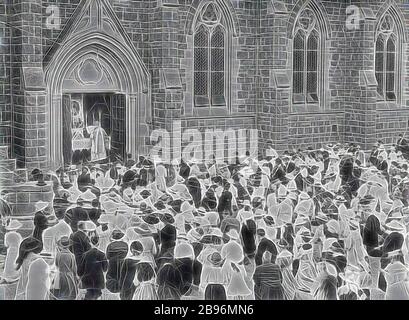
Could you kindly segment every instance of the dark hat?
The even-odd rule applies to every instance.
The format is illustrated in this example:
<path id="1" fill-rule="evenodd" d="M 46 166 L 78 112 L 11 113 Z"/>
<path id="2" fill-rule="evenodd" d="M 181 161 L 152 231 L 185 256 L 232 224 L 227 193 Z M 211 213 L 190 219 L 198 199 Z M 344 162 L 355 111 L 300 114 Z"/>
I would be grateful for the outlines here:
<path id="1" fill-rule="evenodd" d="M 137 176 L 136 172 L 132 170 L 127 170 L 129 171 L 126 171 L 124 175 L 122 181 L 124 182 L 122 183 L 127 183 L 131 182 L 135 180 Z"/>
<path id="2" fill-rule="evenodd" d="M 43 247 L 42 242 L 36 238 L 35 238 L 31 236 L 23 240 L 20 245 L 20 250 L 23 251 L 23 250 L 27 252 L 39 253 L 42 251 Z"/>
<path id="3" fill-rule="evenodd" d="M 37 175 L 42 173 L 42 171 L 40 169 L 36 168 L 32 170 L 31 175 L 34 175 L 32 176 Z"/>
<path id="4" fill-rule="evenodd" d="M 122 239 L 125 235 L 122 231 L 116 229 L 116 230 L 113 231 L 111 237 L 112 240 L 118 240 Z"/>
<path id="5" fill-rule="evenodd" d="M 272 216 L 268 215 L 264 217 L 264 219 L 265 223 L 269 226 L 271 226 L 275 224 L 274 218 Z"/>
<path id="6" fill-rule="evenodd" d="M 145 199 L 150 196 L 151 196 L 151 192 L 148 190 L 145 189 L 141 191 L 140 194 L 140 195 Z"/>
<path id="7" fill-rule="evenodd" d="M 222 264 L 222 258 L 219 252 L 214 252 L 208 256 L 207 259 L 210 263 L 216 266 L 218 266 Z"/>
<path id="8" fill-rule="evenodd" d="M 160 221 L 156 214 L 152 213 L 150 213 L 146 215 L 141 218 L 147 223 L 153 225 L 159 223 Z"/>
<path id="9" fill-rule="evenodd" d="M 161 221 L 165 223 L 172 224 L 176 221 L 174 220 L 173 216 L 169 213 L 167 212 L 163 214 L 161 212 L 160 217 L 159 215 Z"/>

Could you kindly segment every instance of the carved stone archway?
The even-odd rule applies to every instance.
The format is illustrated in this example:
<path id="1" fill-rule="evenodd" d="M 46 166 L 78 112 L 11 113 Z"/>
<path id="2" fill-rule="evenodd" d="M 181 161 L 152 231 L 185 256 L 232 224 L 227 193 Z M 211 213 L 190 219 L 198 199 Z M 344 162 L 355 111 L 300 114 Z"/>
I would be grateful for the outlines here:
<path id="1" fill-rule="evenodd" d="M 79 6 L 57 41 L 47 54 L 44 62 L 45 66 L 45 78 L 47 89 L 48 141 L 48 159 L 51 167 L 56 167 L 63 164 L 62 140 L 62 106 L 63 94 L 71 90 L 84 93 L 105 92 L 113 92 L 123 94 L 126 98 L 126 153 L 135 158 L 139 155 L 146 153 L 145 137 L 149 136 L 149 123 L 151 123 L 150 88 L 150 76 L 145 66 L 120 23 L 108 1 L 104 0 L 84 0 Z M 86 73 L 86 78 L 80 75 Z M 96 69 L 90 71 L 90 67 Z M 88 69 L 87 73 L 83 69 Z"/>

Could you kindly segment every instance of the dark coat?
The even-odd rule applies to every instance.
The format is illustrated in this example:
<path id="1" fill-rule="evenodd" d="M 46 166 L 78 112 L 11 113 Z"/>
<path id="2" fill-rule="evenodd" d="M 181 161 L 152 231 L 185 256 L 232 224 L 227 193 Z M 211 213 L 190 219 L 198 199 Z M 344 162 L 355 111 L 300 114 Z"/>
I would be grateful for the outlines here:
<path id="1" fill-rule="evenodd" d="M 74 254 L 77 266 L 77 270 L 83 268 L 84 259 L 84 255 L 87 251 L 91 249 L 91 245 L 88 237 L 85 233 L 81 231 L 77 231 L 71 235 L 72 244 L 71 249 L 72 253 Z"/>
<path id="2" fill-rule="evenodd" d="M 175 266 L 180 272 L 182 276 L 182 281 L 181 294 L 184 295 L 188 292 L 192 284 L 198 285 L 200 284 L 200 280 L 202 268 L 202 264 L 198 261 L 190 258 L 183 258 L 181 259 L 175 259 Z"/>
<path id="3" fill-rule="evenodd" d="M 84 262 L 78 268 L 78 275 L 80 276 L 83 289 L 99 289 L 101 290 L 105 288 L 105 283 L 104 272 L 106 272 L 108 268 L 108 263 L 105 254 L 101 251 L 96 248 L 92 248 L 84 254 Z"/>
<path id="4" fill-rule="evenodd" d="M 168 224 L 160 230 L 159 234 L 161 246 L 161 252 L 159 256 L 160 256 L 167 251 L 172 248 L 175 247 L 176 241 L 177 232 L 175 226 L 171 225 L 172 224 Z"/>
<path id="5" fill-rule="evenodd" d="M 120 296 L 121 300 L 132 300 L 134 293 L 136 288 L 134 284 L 134 280 L 137 268 L 138 260 L 128 258 L 123 261 L 120 276 Z"/>
<path id="6" fill-rule="evenodd" d="M 219 200 L 218 211 L 220 213 L 229 212 L 229 214 L 232 214 L 232 195 L 230 191 L 226 191 L 225 189 L 221 195 Z"/>
<path id="7" fill-rule="evenodd" d="M 126 242 L 122 241 L 114 241 L 108 245 L 106 252 L 106 256 L 108 260 L 108 271 L 106 277 L 106 284 L 107 288 L 110 292 L 115 293 L 120 292 L 121 286 L 120 282 L 121 276 L 121 271 L 123 262 L 127 255 L 128 251 L 128 246 Z"/>

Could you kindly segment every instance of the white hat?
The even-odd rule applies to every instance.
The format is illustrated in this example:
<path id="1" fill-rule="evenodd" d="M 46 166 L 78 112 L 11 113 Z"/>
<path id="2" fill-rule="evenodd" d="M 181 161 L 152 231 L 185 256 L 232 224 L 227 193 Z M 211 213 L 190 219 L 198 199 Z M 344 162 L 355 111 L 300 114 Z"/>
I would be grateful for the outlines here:
<path id="1" fill-rule="evenodd" d="M 240 239 L 240 237 L 237 231 L 238 230 L 232 229 L 231 229 L 225 234 L 229 236 L 229 238 L 237 240 L 238 239 Z"/>
<path id="2" fill-rule="evenodd" d="M 36 212 L 42 211 L 47 208 L 50 204 L 49 202 L 39 201 L 35 204 L 35 208 Z"/>
<path id="3" fill-rule="evenodd" d="M 21 228 L 22 226 L 22 225 L 19 221 L 12 219 L 14 220 L 11 220 L 9 224 L 5 227 L 6 230 L 11 231 L 17 230 Z"/>

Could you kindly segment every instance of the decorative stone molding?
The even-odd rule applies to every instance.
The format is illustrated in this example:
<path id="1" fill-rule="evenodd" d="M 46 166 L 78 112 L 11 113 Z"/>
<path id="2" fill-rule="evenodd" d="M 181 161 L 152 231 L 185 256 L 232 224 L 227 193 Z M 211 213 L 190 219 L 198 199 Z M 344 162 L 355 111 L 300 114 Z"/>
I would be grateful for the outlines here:
<path id="1" fill-rule="evenodd" d="M 151 103 L 150 74 L 114 12 L 108 0 L 86 0 L 80 5 L 55 44 L 47 54 L 44 62 L 45 66 L 45 81 L 47 85 L 48 121 L 49 125 L 48 132 L 49 143 L 48 148 L 49 162 L 57 166 L 62 164 L 62 129 L 60 123 L 62 123 L 62 94 L 74 88 L 78 92 L 99 92 L 103 89 L 107 92 L 115 92 L 126 96 L 126 153 L 131 155 L 135 158 L 142 153 L 141 132 L 146 135 L 150 128 L 146 123 L 151 123 L 152 116 Z"/>

